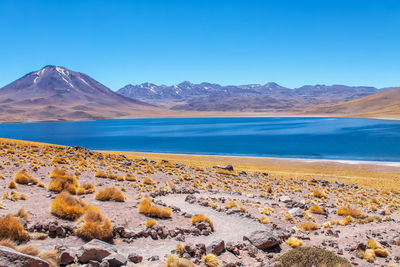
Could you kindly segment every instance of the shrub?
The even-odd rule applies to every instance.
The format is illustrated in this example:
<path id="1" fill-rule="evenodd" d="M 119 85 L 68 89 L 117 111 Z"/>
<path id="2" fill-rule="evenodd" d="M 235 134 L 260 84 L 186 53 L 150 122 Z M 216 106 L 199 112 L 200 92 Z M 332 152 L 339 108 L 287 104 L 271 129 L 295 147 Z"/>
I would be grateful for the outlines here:
<path id="1" fill-rule="evenodd" d="M 79 228 L 75 231 L 78 236 L 85 240 L 99 239 L 101 240 L 108 241 L 112 239 L 113 233 L 113 226 L 110 220 L 106 216 L 102 215 L 101 211 L 97 208 L 91 208 L 79 219 L 77 223 L 84 222 Z"/>
<path id="2" fill-rule="evenodd" d="M 81 199 L 76 198 L 70 195 L 68 192 L 64 191 L 65 192 L 60 193 L 52 202 L 50 207 L 51 213 L 61 218 L 65 219 L 74 220 L 80 217 L 86 210 L 86 206 L 85 202 Z"/>
<path id="3" fill-rule="evenodd" d="M 89 194 L 94 193 L 95 191 L 95 186 L 91 184 L 84 184 L 78 187 L 76 192 L 78 195 Z"/>
<path id="4" fill-rule="evenodd" d="M 17 244 L 12 240 L 8 238 L 4 238 L 6 239 L 1 239 L 0 241 L 0 245 L 3 246 L 5 246 L 11 248 L 15 250 L 17 246 Z"/>
<path id="5" fill-rule="evenodd" d="M 148 220 L 147 220 L 145 225 L 146 225 L 147 228 L 150 228 L 154 226 L 155 225 L 157 225 L 157 221 L 152 219 Z"/>
<path id="6" fill-rule="evenodd" d="M 267 224 L 271 222 L 270 221 L 268 217 L 267 216 L 263 216 L 260 218 L 260 222 L 263 224 Z"/>
<path id="7" fill-rule="evenodd" d="M 31 183 L 36 184 L 38 183 L 38 179 L 29 174 L 25 169 L 23 170 L 18 172 L 14 174 L 14 179 L 17 183 L 22 184 L 27 184 Z"/>
<path id="8" fill-rule="evenodd" d="M 376 255 L 376 256 L 381 257 L 385 257 L 389 256 L 389 252 L 386 249 L 382 248 L 378 248 L 374 250 L 374 251 Z"/>
<path id="9" fill-rule="evenodd" d="M 145 185 L 151 185 L 155 186 L 156 184 L 156 182 L 152 179 L 148 177 L 144 177 L 142 183 Z"/>
<path id="10" fill-rule="evenodd" d="M 315 197 L 320 198 L 326 197 L 326 195 L 324 191 L 319 189 L 316 189 L 314 190 L 312 195 Z"/>
<path id="11" fill-rule="evenodd" d="M 192 216 L 191 220 L 191 224 L 194 224 L 200 222 L 207 222 L 210 226 L 212 230 L 214 230 L 213 223 L 206 215 L 202 214 L 198 214 L 193 216 Z"/>
<path id="12" fill-rule="evenodd" d="M 354 221 L 354 220 L 351 216 L 347 216 L 346 218 L 339 222 L 338 223 L 339 225 L 344 226 L 348 225 L 349 223 Z"/>
<path id="13" fill-rule="evenodd" d="M 141 202 L 139 205 L 138 209 L 139 213 L 145 214 L 146 216 L 158 218 L 170 218 L 173 211 L 169 208 L 165 208 L 163 209 L 156 206 L 152 204 L 152 198 L 150 197 L 145 197 Z"/>
<path id="14" fill-rule="evenodd" d="M 367 243 L 367 246 L 372 249 L 374 249 L 383 248 L 381 244 L 375 240 L 373 239 L 369 239 Z"/>
<path id="15" fill-rule="evenodd" d="M 38 256 L 40 254 L 40 250 L 36 247 L 32 245 L 21 245 L 16 248 L 17 251 L 21 253 L 33 256 Z"/>
<path id="16" fill-rule="evenodd" d="M 7 238 L 16 241 L 25 241 L 29 239 L 29 235 L 27 231 L 25 230 L 24 229 L 20 221 L 12 216 L 8 215 L 8 216 L 1 218 L 0 219 L 0 239 L 3 239 Z"/>
<path id="17" fill-rule="evenodd" d="M 316 223 L 312 222 L 305 222 L 301 224 L 298 227 L 299 230 L 304 231 L 309 231 L 316 230 L 320 228 Z"/>
<path id="18" fill-rule="evenodd" d="M 337 214 L 341 216 L 352 216 L 352 217 L 361 219 L 366 217 L 366 215 L 363 211 L 356 209 L 350 207 L 346 205 L 341 208 L 340 207 L 337 211 Z"/>
<path id="19" fill-rule="evenodd" d="M 212 254 L 208 254 L 208 255 L 203 256 L 203 259 L 206 265 L 206 266 L 211 267 L 215 267 L 219 266 L 219 263 L 217 258 L 216 255 Z"/>
<path id="20" fill-rule="evenodd" d="M 363 257 L 363 259 L 365 259 L 369 262 L 373 263 L 375 260 L 375 253 L 373 249 L 366 249 L 365 251 L 361 251 L 361 253 Z"/>
<path id="21" fill-rule="evenodd" d="M 295 237 L 290 237 L 287 241 L 286 239 L 286 244 L 287 244 L 293 248 L 295 248 L 301 246 L 303 244 L 302 240 L 299 239 Z"/>
<path id="22" fill-rule="evenodd" d="M 279 267 L 286 266 L 300 267 L 307 266 L 318 266 L 341 267 L 350 267 L 353 265 L 346 259 L 338 256 L 334 253 L 330 251 L 313 247 L 297 247 L 285 253 L 277 259 L 278 265 Z"/>
<path id="23" fill-rule="evenodd" d="M 55 267 L 59 266 L 58 263 L 58 259 L 59 251 L 57 250 L 49 250 L 51 251 L 47 251 L 41 252 L 38 256 L 38 257 L 46 261 L 50 264 L 51 267 Z"/>
<path id="24" fill-rule="evenodd" d="M 225 206 L 226 209 L 229 209 L 234 207 L 238 207 L 238 203 L 235 201 L 229 201 L 231 202 L 226 205 Z"/>
<path id="25" fill-rule="evenodd" d="M 23 208 L 20 208 L 17 213 L 12 216 L 17 217 L 18 217 L 26 221 L 29 217 L 30 214 Z"/>
<path id="26" fill-rule="evenodd" d="M 17 187 L 17 185 L 14 180 L 11 180 L 8 184 L 8 188 L 12 189 L 16 189 Z"/>
<path id="27" fill-rule="evenodd" d="M 311 213 L 320 214 L 322 214 L 324 211 L 324 209 L 317 205 L 314 205 L 310 207 L 309 210 Z"/>
<path id="28" fill-rule="evenodd" d="M 181 258 L 176 255 L 171 255 L 167 257 L 166 266 L 169 267 L 195 267 L 195 266 L 190 260 L 183 258 Z"/>
<path id="29" fill-rule="evenodd" d="M 105 201 L 112 200 L 120 202 L 124 202 L 126 199 L 125 195 L 117 188 L 113 187 L 108 187 L 110 188 L 105 188 L 101 190 L 96 194 L 95 198 L 98 200 Z"/>
<path id="30" fill-rule="evenodd" d="M 64 190 L 66 190 L 72 194 L 76 194 L 77 187 L 79 186 L 79 183 L 75 175 L 69 174 L 64 170 L 56 168 L 55 168 L 50 175 L 50 178 L 53 178 L 48 186 L 48 190 L 60 193 Z"/>

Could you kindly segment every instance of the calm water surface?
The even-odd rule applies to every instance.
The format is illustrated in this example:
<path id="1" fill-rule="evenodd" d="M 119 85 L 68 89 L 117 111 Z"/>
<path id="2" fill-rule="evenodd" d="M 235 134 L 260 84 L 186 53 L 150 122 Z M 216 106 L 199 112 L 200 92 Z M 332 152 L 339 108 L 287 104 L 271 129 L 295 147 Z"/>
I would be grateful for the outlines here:
<path id="1" fill-rule="evenodd" d="M 152 152 L 194 154 L 232 155 L 245 156 L 303 158 L 340 159 L 389 161 L 400 161 L 400 121 L 353 118 L 293 118 L 271 117 L 269 118 L 176 118 L 154 119 L 121 119 L 75 122 L 28 123 L 18 124 L 0 124 L 0 137 L 11 138 L 76 146 L 83 146 L 91 149 L 106 150 Z"/>

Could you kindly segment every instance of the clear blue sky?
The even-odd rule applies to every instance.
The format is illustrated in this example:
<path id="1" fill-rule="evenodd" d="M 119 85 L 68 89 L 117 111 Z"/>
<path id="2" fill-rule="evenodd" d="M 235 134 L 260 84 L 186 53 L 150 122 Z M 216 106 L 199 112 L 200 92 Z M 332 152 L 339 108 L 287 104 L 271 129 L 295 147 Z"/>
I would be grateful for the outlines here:
<path id="1" fill-rule="evenodd" d="M 96 0 L 88 1 L 60 0 L 52 1 L 0 0 L 0 88 L 25 74 L 49 64 L 65 66 L 70 69 L 86 73 L 112 89 L 116 90 L 129 83 L 135 84 L 149 81 L 158 84 L 172 84 L 187 80 L 194 82 L 208 81 L 224 84 L 264 83 L 274 81 L 286 87 L 296 87 L 306 84 L 331 84 L 368 85 L 379 87 L 400 85 L 400 0 L 327 0 L 309 1 L 295 0 L 291 1 L 279 0 L 272 1 L 234 0 L 229 1 L 211 0 L 173 0 L 157 1 L 153 0 L 109 1 Z"/>

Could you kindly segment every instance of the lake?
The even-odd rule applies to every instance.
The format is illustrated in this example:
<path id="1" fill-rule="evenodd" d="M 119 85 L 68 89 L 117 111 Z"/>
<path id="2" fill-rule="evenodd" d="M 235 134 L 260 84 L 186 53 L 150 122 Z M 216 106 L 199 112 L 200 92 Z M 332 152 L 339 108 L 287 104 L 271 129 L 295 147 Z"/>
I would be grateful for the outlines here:
<path id="1" fill-rule="evenodd" d="M 243 156 L 297 158 L 334 159 L 386 161 L 400 161 L 400 121 L 357 118 L 315 118 L 293 117 L 242 117 L 238 118 L 162 118 L 140 119 L 120 119 L 73 122 L 51 122 L 8 124 L 0 124 L 0 137 L 52 143 L 73 146 L 83 146 L 91 149 L 104 150 L 150 152 L 190 154 L 228 155 Z"/>

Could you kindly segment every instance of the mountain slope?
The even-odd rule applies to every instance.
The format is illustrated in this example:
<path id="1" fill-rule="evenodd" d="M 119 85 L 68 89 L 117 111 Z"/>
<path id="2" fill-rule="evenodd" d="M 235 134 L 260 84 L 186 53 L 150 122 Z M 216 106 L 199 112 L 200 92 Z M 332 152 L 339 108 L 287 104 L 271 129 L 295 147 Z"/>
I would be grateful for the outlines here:
<path id="1" fill-rule="evenodd" d="M 310 113 L 325 114 L 331 115 L 335 114 L 344 116 L 359 117 L 400 117 L 400 87 L 398 87 L 374 94 L 369 96 L 354 100 L 334 105 L 319 108 L 311 110 Z"/>
<path id="2" fill-rule="evenodd" d="M 326 105 L 339 103 L 370 95 L 378 92 L 379 90 L 373 87 L 352 87 L 341 85 L 333 85 L 329 86 L 325 85 L 304 86 L 299 88 L 290 89 L 271 82 L 264 85 L 258 84 L 254 84 L 234 86 L 222 86 L 218 84 L 207 83 L 193 84 L 187 81 L 182 83 L 170 86 L 162 85 L 158 86 L 151 83 L 145 83 L 137 85 L 128 85 L 117 91 L 119 94 L 129 97 L 152 103 L 161 104 L 174 110 L 197 111 L 251 111 L 274 112 L 278 111 L 291 112 L 300 111 L 316 105 Z"/>
<path id="3" fill-rule="evenodd" d="M 144 102 L 122 96 L 112 91 L 108 88 L 92 78 L 85 74 L 77 72 L 61 67 L 49 65 L 38 71 L 34 71 L 11 83 L 0 89 L 0 121 L 14 121 L 65 120 L 73 120 L 135 116 L 139 115 L 143 112 L 147 112 L 158 109 L 153 106 Z"/>

